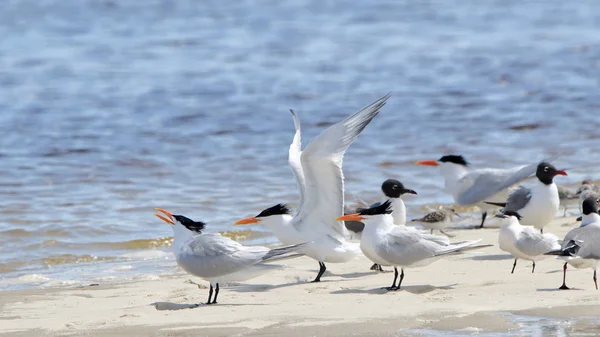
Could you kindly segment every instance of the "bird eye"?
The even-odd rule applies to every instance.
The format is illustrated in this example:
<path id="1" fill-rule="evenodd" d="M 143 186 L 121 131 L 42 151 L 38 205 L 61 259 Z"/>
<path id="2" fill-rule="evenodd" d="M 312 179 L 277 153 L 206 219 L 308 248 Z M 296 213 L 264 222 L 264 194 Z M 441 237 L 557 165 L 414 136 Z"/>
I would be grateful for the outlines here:
<path id="1" fill-rule="evenodd" d="M 399 187 L 396 185 L 395 185 L 391 188 L 394 190 L 395 190 Z"/>
<path id="2" fill-rule="evenodd" d="M 544 172 L 548 172 L 549 167 L 548 169 L 548 167 L 544 167 Z"/>

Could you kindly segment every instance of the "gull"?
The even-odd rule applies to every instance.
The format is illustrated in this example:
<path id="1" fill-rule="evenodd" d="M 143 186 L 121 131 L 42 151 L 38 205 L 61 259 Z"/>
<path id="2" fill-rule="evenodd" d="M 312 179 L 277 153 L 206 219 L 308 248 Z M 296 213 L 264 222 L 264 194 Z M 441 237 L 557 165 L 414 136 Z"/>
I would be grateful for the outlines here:
<path id="1" fill-rule="evenodd" d="M 584 200 L 590 197 L 600 198 L 600 186 L 594 184 L 594 182 L 590 179 L 584 179 L 575 194 L 579 199 L 580 206 L 582 204 Z"/>
<path id="2" fill-rule="evenodd" d="M 536 172 L 537 163 L 505 169 L 484 168 L 478 169 L 469 168 L 469 164 L 462 155 L 446 155 L 437 160 L 431 160 L 417 161 L 416 164 L 430 166 L 439 166 L 445 182 L 445 191 L 453 196 L 455 203 L 462 206 L 477 205 L 482 211 L 482 218 L 480 228 L 483 228 L 488 212 L 496 208 L 484 203 L 484 201 L 501 202 L 505 201 L 509 193 L 508 188 L 518 183 L 527 179 Z"/>
<path id="3" fill-rule="evenodd" d="M 340 263 L 352 260 L 361 252 L 357 244 L 347 241 L 348 232 L 343 223 L 334 219 L 344 214 L 344 179 L 342 169 L 343 157 L 348 148 L 364 129 L 379 112 L 390 96 L 388 94 L 340 122 L 331 126 L 310 142 L 302 152 L 301 147 L 301 129 L 297 114 L 291 109 L 296 131 L 288 155 L 288 160 L 296 179 L 300 194 L 300 203 L 295 215 L 291 215 L 287 206 L 282 203 L 266 209 L 257 215 L 237 221 L 236 225 L 261 223 L 270 229 L 283 244 L 296 244 L 302 242 L 311 242 L 299 251 L 319 262 L 319 271 L 313 282 L 319 282 L 326 269 L 325 262 Z"/>
<path id="4" fill-rule="evenodd" d="M 503 213 L 495 216 L 504 219 L 501 227 L 499 231 L 498 241 L 500 249 L 511 254 L 515 258 L 511 273 L 514 273 L 518 258 L 534 262 L 531 269 L 534 273 L 536 260 L 542 259 L 546 253 L 560 248 L 557 235 L 546 233 L 543 234 L 537 231 L 534 227 L 521 225 L 519 221 L 521 217 L 519 213 L 512 211 L 507 211 Z"/>
<path id="5" fill-rule="evenodd" d="M 571 230 L 565 235 L 560 249 L 549 253 L 552 255 L 558 255 L 558 258 L 566 261 L 563 267 L 563 283 L 559 289 L 569 289 L 566 284 L 566 278 L 567 264 L 579 269 L 590 268 L 594 269 L 593 279 L 596 289 L 598 289 L 596 270 L 600 261 L 600 216 L 598 213 L 598 204 L 599 200 L 595 197 L 588 197 L 583 201 L 582 206 L 583 213 L 581 225 Z"/>
<path id="6" fill-rule="evenodd" d="M 305 243 L 274 249 L 260 246 L 244 246 L 237 242 L 225 237 L 218 233 L 202 233 L 205 227 L 205 223 L 192 220 L 182 215 L 175 215 L 168 211 L 158 208 L 156 209 L 166 215 L 154 214 L 159 218 L 172 226 L 174 234 L 174 239 L 172 248 L 175 254 L 178 265 L 188 273 L 210 282 L 209 296 L 206 305 L 216 304 L 220 283 L 248 280 L 282 267 L 281 265 L 266 264 L 265 262 L 281 260 L 286 257 L 296 257 L 301 255 L 288 255 L 303 247 Z M 211 301 L 214 286 L 214 299 Z"/>
<path id="7" fill-rule="evenodd" d="M 456 252 L 472 246 L 481 240 L 476 240 L 453 244 L 443 245 L 428 239 L 428 236 L 413 228 L 405 226 L 394 226 L 392 214 L 391 201 L 389 200 L 380 205 L 365 209 L 357 213 L 341 216 L 337 220 L 363 221 L 365 225 L 361 238 L 360 248 L 365 256 L 375 263 L 384 266 L 394 266 L 394 276 L 392 286 L 387 290 L 396 290 L 400 289 L 405 274 L 403 269 L 425 266 L 433 262 L 444 255 Z M 398 267 L 402 269 L 397 287 L 396 282 L 398 278 Z M 447 238 L 439 238 L 447 241 Z"/>
<path id="8" fill-rule="evenodd" d="M 561 186 L 557 186 L 558 188 L 558 193 L 560 202 L 560 206 L 562 206 L 564 210 L 563 213 L 563 217 L 566 217 L 567 211 L 568 206 L 573 203 L 582 203 L 577 199 L 579 199 L 577 194 L 569 189 L 565 187 Z"/>
<path id="9" fill-rule="evenodd" d="M 443 207 L 442 209 L 436 210 L 427 214 L 421 218 L 410 220 L 413 222 L 417 222 L 423 227 L 430 230 L 430 234 L 433 234 L 434 229 L 439 230 L 443 234 L 450 237 L 454 237 L 455 235 L 444 232 L 444 230 L 452 221 L 453 216 L 461 217 L 456 212 L 454 208 L 450 207 Z"/>
<path id="10" fill-rule="evenodd" d="M 556 175 L 568 175 L 564 170 L 558 170 L 551 164 L 546 162 L 542 162 L 538 164 L 536 171 L 536 180 L 531 188 L 524 187 L 522 186 L 511 193 L 505 203 L 487 202 L 485 203 L 503 207 L 503 213 L 508 211 L 517 212 L 523 217 L 522 224 L 538 228 L 543 234 L 543 227 L 552 221 L 558 211 L 560 202 L 557 187 L 553 180 Z"/>

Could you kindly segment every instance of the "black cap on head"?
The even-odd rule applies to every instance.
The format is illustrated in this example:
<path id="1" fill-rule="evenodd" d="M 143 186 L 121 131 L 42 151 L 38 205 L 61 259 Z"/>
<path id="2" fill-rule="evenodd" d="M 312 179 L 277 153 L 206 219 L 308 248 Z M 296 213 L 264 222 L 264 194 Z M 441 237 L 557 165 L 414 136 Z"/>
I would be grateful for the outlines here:
<path id="1" fill-rule="evenodd" d="M 553 183 L 553 178 L 558 174 L 566 175 L 565 171 L 560 171 L 556 169 L 556 167 L 549 163 L 545 162 L 540 162 L 537 167 L 536 173 L 536 177 L 543 183 L 547 185 L 549 185 Z"/>
<path id="2" fill-rule="evenodd" d="M 515 211 L 511 211 L 509 210 L 502 213 L 507 216 L 514 216 L 519 220 L 523 219 L 522 218 L 522 216 L 518 213 Z"/>
<path id="3" fill-rule="evenodd" d="M 398 198 L 402 195 L 407 193 L 414 194 L 418 194 L 414 190 L 406 189 L 403 184 L 399 181 L 395 179 L 388 179 L 382 183 L 381 188 L 384 194 L 389 198 Z"/>
<path id="4" fill-rule="evenodd" d="M 468 166 L 469 164 L 462 155 L 446 155 L 441 157 L 438 161 L 440 162 L 447 163 L 452 163 L 464 166 Z"/>
<path id="5" fill-rule="evenodd" d="M 259 213 L 256 217 L 266 217 L 274 215 L 290 214 L 290 211 L 286 204 L 278 204 L 276 205 L 266 209 Z"/>
<path id="6" fill-rule="evenodd" d="M 584 215 L 588 215 L 592 213 L 597 213 L 599 208 L 598 207 L 598 199 L 595 197 L 588 197 L 583 201 L 582 206 L 582 210 Z"/>
<path id="7" fill-rule="evenodd" d="M 360 215 L 377 215 L 388 214 L 392 213 L 391 205 L 391 201 L 390 200 L 386 200 L 386 201 L 382 203 L 379 205 L 364 209 L 359 209 L 361 210 L 357 213 Z"/>
<path id="8" fill-rule="evenodd" d="M 201 233 L 205 226 L 205 223 L 201 222 L 197 222 L 182 215 L 173 215 L 174 218 L 185 227 L 189 230 L 197 233 Z"/>

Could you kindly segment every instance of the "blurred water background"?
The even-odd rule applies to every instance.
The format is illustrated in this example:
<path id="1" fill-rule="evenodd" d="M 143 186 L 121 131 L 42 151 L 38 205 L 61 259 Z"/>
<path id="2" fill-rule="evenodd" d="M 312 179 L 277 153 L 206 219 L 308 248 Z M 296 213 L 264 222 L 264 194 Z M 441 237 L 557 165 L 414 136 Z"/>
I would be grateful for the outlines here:
<path id="1" fill-rule="evenodd" d="M 475 166 L 511 167 L 558 154 L 557 166 L 570 168 L 569 175 L 556 181 L 574 187 L 583 179 L 597 175 L 599 131 L 600 15 L 597 1 L 351 1 L 268 1 L 6 0 L 0 15 L 0 289 L 115 281 L 136 278 L 150 278 L 177 270 L 169 249 L 171 230 L 152 215 L 154 207 L 161 207 L 209 223 L 208 231 L 231 231 L 233 222 L 279 202 L 297 203 L 297 189 L 287 162 L 287 149 L 294 133 L 289 108 L 297 109 L 302 120 L 305 144 L 323 129 L 390 91 L 393 95 L 381 113 L 350 148 L 343 163 L 349 202 L 358 197 L 371 202 L 381 198 L 379 187 L 384 178 L 396 177 L 420 194 L 406 200 L 410 217 L 421 215 L 431 206 L 453 202 L 441 189 L 443 182 L 436 169 L 414 165 L 414 160 L 435 159 L 450 153 L 463 154 Z M 247 244 L 276 242 L 262 227 L 233 234 Z M 464 221 L 478 222 L 478 213 Z"/>

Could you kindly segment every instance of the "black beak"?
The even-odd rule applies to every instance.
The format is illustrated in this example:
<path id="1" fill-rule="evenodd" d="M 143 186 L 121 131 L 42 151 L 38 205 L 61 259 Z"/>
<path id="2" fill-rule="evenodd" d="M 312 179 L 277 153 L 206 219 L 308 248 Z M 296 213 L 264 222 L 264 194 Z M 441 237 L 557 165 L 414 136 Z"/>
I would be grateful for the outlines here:
<path id="1" fill-rule="evenodd" d="M 578 221 L 582 221 L 582 216 L 580 216 L 575 220 Z"/>
<path id="2" fill-rule="evenodd" d="M 507 216 L 503 214 L 496 214 L 495 217 L 499 218 L 503 218 L 503 219 L 507 218 Z"/>
<path id="3" fill-rule="evenodd" d="M 412 194 L 417 195 L 417 192 L 413 190 L 409 189 L 404 189 L 403 192 L 403 194 Z"/>

